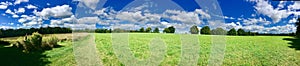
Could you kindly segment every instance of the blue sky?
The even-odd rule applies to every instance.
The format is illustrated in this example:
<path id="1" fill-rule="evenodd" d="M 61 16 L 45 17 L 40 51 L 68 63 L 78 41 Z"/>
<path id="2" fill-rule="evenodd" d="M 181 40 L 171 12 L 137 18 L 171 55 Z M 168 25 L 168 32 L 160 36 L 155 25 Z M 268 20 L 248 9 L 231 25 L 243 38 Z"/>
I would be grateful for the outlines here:
<path id="1" fill-rule="evenodd" d="M 217 15 L 208 10 L 202 9 L 202 7 L 198 5 L 197 0 L 153 0 L 149 1 L 137 0 L 138 1 L 130 0 L 100 0 L 102 1 L 96 0 L 41 0 L 0 0 L 0 28 L 5 29 L 29 28 L 32 27 L 57 27 L 88 28 L 117 28 L 130 29 L 134 30 L 143 27 L 153 27 L 151 28 L 159 27 L 161 30 L 166 27 L 170 26 L 174 26 L 179 30 L 176 30 L 177 33 L 181 33 L 188 32 L 189 27 L 192 25 L 197 25 L 200 27 L 198 28 L 220 22 L 225 24 L 222 24 L 222 28 L 228 30 L 232 28 L 238 29 L 241 28 L 249 31 L 263 33 L 288 33 L 295 32 L 296 29 L 294 23 L 296 22 L 296 18 L 300 15 L 300 2 L 288 1 L 279 1 L 251 0 L 217 0 L 218 3 L 222 11 L 222 15 Z M 218 18 L 220 17 L 225 20 L 208 20 L 214 18 Z M 93 26 L 94 22 L 98 25 Z"/>

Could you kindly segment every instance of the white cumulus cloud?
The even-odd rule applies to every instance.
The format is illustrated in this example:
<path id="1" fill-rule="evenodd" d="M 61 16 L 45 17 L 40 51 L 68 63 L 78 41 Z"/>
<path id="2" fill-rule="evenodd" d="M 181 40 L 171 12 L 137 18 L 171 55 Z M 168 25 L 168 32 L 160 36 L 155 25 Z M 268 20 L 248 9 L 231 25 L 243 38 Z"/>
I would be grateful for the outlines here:
<path id="1" fill-rule="evenodd" d="M 23 2 L 29 2 L 29 0 L 17 0 L 13 3 L 16 5 L 19 4 Z"/>
<path id="2" fill-rule="evenodd" d="M 60 18 L 64 18 L 72 16 L 74 14 L 71 12 L 72 8 L 68 5 L 61 5 L 63 6 L 58 6 L 50 8 L 45 8 L 40 12 L 34 12 L 35 15 L 41 17 L 45 18 L 43 19 L 48 19 L 49 17 Z"/>
<path id="3" fill-rule="evenodd" d="M 33 5 L 29 4 L 30 5 L 24 6 L 28 9 L 36 9 L 39 8 Z"/>

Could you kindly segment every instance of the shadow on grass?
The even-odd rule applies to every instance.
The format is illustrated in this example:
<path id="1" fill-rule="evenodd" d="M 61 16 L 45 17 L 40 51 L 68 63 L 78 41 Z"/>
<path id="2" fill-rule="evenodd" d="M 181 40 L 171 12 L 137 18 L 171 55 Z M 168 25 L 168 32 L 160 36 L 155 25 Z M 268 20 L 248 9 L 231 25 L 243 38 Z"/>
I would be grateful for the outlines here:
<path id="1" fill-rule="evenodd" d="M 45 66 L 50 63 L 52 63 L 46 59 L 50 57 L 48 57 L 42 53 L 45 51 L 39 51 L 27 53 L 22 52 L 22 50 L 20 49 L 15 48 L 17 47 L 4 47 L 10 44 L 8 43 L 10 42 L 0 41 L 0 66 Z M 61 46 L 55 46 L 58 47 L 63 47 Z"/>
<path id="2" fill-rule="evenodd" d="M 300 50 L 300 39 L 292 38 L 285 38 L 282 40 L 292 41 L 288 44 L 292 45 L 288 47 L 293 48 L 296 50 Z"/>

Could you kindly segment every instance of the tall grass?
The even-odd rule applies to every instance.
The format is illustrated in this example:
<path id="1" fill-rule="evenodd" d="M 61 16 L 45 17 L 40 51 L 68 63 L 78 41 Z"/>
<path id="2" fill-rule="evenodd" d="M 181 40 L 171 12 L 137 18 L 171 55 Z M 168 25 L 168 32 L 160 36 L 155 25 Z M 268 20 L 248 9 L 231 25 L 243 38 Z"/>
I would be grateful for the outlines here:
<path id="1" fill-rule="evenodd" d="M 35 32 L 30 36 L 20 37 L 15 43 L 14 41 L 14 46 L 16 46 L 16 47 L 21 49 L 25 52 L 38 51 L 50 50 L 51 49 L 58 45 L 57 42 L 59 41 L 57 37 L 53 36 L 48 37 L 44 37 L 40 34 L 36 32 Z"/>

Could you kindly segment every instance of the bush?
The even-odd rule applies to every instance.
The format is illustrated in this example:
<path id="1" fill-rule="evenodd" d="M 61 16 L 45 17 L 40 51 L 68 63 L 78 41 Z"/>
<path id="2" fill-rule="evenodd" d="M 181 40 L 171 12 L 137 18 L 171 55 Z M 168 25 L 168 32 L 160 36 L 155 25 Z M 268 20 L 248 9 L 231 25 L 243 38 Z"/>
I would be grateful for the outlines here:
<path id="1" fill-rule="evenodd" d="M 42 35 L 37 32 L 35 32 L 29 37 L 27 37 L 27 41 L 31 42 L 29 43 L 32 44 L 35 49 L 40 50 L 41 50 L 42 40 Z"/>
<path id="2" fill-rule="evenodd" d="M 23 38 L 22 37 L 18 39 L 14 44 L 13 42 L 13 46 L 17 47 L 17 48 L 21 49 L 25 52 L 38 51 L 49 50 L 53 48 L 58 45 L 57 42 L 59 41 L 57 37 L 52 36 L 44 38 L 43 37 L 42 35 L 36 32 L 34 33 L 30 36 L 27 36 Z"/>
<path id="3" fill-rule="evenodd" d="M 46 50 L 51 49 L 56 47 L 54 46 L 58 46 L 57 42 L 58 44 L 59 40 L 58 38 L 54 36 L 50 36 L 50 37 L 43 38 L 42 43 L 43 41 L 42 48 Z"/>

